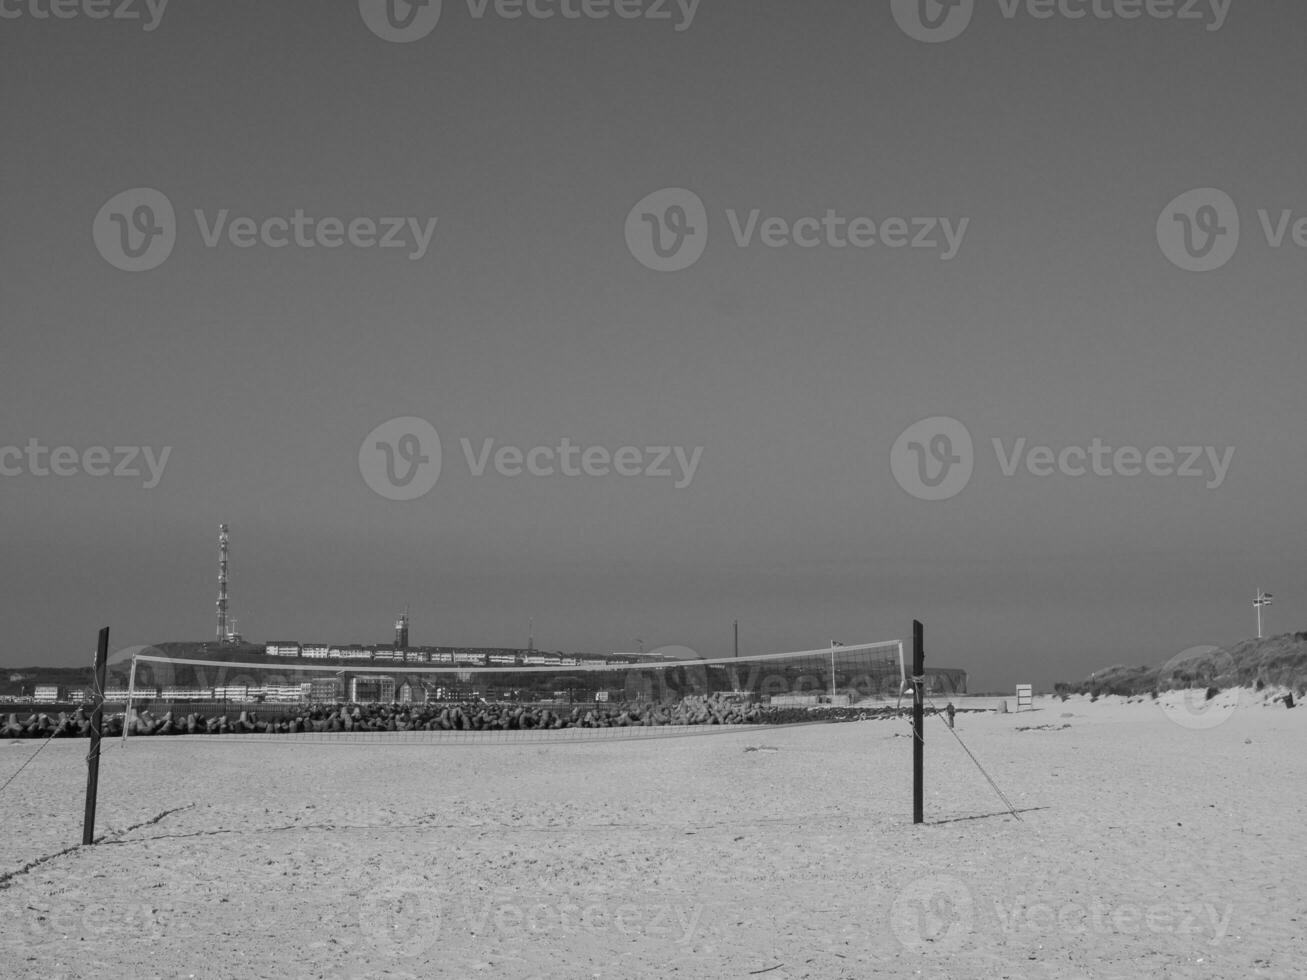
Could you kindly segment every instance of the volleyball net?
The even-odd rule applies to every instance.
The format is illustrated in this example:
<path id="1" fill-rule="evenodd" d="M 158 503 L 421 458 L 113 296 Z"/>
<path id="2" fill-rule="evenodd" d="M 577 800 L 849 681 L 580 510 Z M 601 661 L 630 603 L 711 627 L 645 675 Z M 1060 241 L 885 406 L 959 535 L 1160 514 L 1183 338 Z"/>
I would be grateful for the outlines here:
<path id="1" fill-rule="evenodd" d="M 269 657 L 263 661 L 180 658 L 147 649 L 131 657 L 125 688 L 110 684 L 105 696 L 112 735 L 281 736 L 296 740 L 442 741 L 486 739 L 532 740 L 607 737 L 640 738 L 719 732 L 751 726 L 798 724 L 863 718 L 896 711 L 907 682 L 902 641 L 892 640 L 759 655 L 706 659 L 683 647 L 640 654 L 576 657 L 526 652 L 463 658 L 463 662 L 416 662 L 403 655 L 392 661 L 315 660 L 302 657 Z"/>

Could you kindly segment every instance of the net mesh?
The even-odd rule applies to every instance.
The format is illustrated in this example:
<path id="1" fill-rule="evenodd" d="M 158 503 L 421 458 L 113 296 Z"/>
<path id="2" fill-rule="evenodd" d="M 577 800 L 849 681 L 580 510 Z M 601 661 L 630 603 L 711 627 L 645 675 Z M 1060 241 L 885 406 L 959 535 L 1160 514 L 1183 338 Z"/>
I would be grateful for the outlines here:
<path id="1" fill-rule="evenodd" d="M 896 640 L 782 653 L 711 659 L 683 655 L 673 658 L 618 653 L 602 659 L 536 654 L 503 655 L 500 662 L 424 663 L 401 657 L 389 662 L 314 661 L 303 657 L 268 657 L 265 662 L 186 659 L 148 653 L 135 655 L 123 686 L 106 691 L 110 708 L 121 706 L 115 720 L 122 736 L 156 735 L 384 743 L 651 738 L 751 730 L 760 725 L 786 725 L 861 718 L 894 711 L 904 680 L 902 644 Z"/>

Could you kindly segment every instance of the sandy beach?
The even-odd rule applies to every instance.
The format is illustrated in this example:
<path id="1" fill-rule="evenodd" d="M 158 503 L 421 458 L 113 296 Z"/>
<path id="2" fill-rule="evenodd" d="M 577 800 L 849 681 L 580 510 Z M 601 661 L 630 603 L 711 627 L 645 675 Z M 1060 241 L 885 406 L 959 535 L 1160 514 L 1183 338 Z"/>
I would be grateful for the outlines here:
<path id="1" fill-rule="evenodd" d="M 325 744 L 280 738 L 163 738 L 105 742 L 96 845 L 39 861 L 79 841 L 87 742 L 55 740 L 0 795 L 7 831 L 0 843 L 0 875 L 17 871 L 0 890 L 0 975 L 7 977 L 306 977 L 810 978 L 927 977 L 942 980 L 1128 978 L 1291 978 L 1307 973 L 1307 753 L 1307 711 L 1262 703 L 1264 695 L 1230 691 L 1209 703 L 1038 698 L 1033 712 L 958 714 L 957 732 L 1021 813 L 1013 818 L 939 718 L 928 718 L 926 825 L 911 824 L 911 743 L 906 722 L 887 720 L 636 741 Z M 0 742 L 0 781 L 9 777 L 37 747 L 33 742 Z"/>

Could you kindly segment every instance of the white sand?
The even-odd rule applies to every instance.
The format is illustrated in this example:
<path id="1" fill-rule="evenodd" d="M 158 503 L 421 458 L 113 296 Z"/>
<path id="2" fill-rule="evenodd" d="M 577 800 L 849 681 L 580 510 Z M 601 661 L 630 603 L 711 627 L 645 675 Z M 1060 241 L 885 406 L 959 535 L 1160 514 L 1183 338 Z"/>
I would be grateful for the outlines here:
<path id="1" fill-rule="evenodd" d="M 1307 708 L 1264 707 L 1246 696 L 1190 714 L 1182 704 L 1038 699 L 1035 713 L 958 715 L 958 731 L 1018 808 L 1034 808 L 1015 821 L 1003 807 L 939 719 L 928 719 L 926 826 L 911 826 L 910 741 L 902 721 L 880 721 L 649 741 L 552 744 L 330 746 L 277 740 L 141 739 L 105 745 L 98 830 L 120 830 L 175 806 L 189 807 L 105 843 L 45 861 L 0 889 L 0 977 L 292 977 L 827 978 L 1284 978 L 1307 976 Z M 86 742 L 57 740 L 1 794 L 0 873 L 80 841 Z M 0 781 L 11 775 L 36 745 L 0 742 Z"/>

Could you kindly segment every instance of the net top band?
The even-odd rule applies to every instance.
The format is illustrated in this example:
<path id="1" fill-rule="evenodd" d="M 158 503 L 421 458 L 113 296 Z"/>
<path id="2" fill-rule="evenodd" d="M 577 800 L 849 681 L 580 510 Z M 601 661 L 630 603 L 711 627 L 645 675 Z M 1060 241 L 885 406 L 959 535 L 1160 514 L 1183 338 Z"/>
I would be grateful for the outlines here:
<path id="1" fill-rule="evenodd" d="M 488 671 L 520 673 L 547 673 L 677 668 L 683 667 L 726 666 L 814 657 L 822 657 L 882 649 L 898 650 L 902 641 L 891 640 L 868 643 L 844 645 L 800 651 L 733 657 L 724 657 L 674 661 L 651 660 L 631 663 L 579 664 L 562 668 L 558 665 L 536 666 L 495 666 L 469 665 L 391 666 L 389 662 L 369 661 L 367 668 L 360 664 L 305 664 L 302 658 L 274 658 L 273 662 L 256 663 L 167 657 L 162 655 L 136 654 L 131 660 L 186 665 L 265 669 L 285 666 L 277 660 L 293 661 L 293 669 L 297 671 L 340 672 L 357 668 L 373 672 L 380 670 L 386 673 L 459 673 Z"/>

